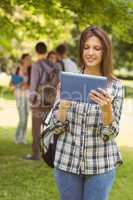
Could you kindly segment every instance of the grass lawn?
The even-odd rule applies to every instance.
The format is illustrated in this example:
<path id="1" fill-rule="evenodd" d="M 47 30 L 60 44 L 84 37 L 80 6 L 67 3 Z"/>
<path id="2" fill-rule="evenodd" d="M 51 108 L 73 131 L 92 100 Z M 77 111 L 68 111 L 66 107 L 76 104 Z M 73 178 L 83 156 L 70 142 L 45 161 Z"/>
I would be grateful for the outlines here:
<path id="1" fill-rule="evenodd" d="M 53 174 L 53 170 L 49 168 L 41 161 L 26 161 L 20 158 L 31 151 L 31 137 L 28 138 L 28 144 L 24 145 L 16 145 L 12 143 L 12 140 L 15 129 L 6 127 L 8 128 L 0 128 L 0 200 L 59 200 L 59 196 L 57 190 L 54 180 Z M 133 200 L 133 172 L 132 174 L 133 168 L 133 148 L 123 147 L 121 149 L 125 163 L 125 164 L 117 170 L 117 175 L 116 179 L 111 195 L 110 200 Z"/>

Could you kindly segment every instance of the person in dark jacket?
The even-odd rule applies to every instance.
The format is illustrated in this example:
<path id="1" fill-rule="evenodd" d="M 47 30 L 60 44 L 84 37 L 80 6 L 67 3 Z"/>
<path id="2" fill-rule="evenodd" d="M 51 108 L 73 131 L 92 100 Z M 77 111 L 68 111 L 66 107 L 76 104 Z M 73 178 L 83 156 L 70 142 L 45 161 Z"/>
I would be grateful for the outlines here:
<path id="1" fill-rule="evenodd" d="M 45 43 L 44 42 L 40 42 L 36 44 L 35 49 L 38 58 L 36 62 L 32 64 L 31 81 L 30 94 L 29 99 L 31 104 L 32 114 L 32 135 L 33 139 L 32 146 L 32 155 L 27 155 L 24 159 L 31 160 L 40 160 L 40 154 L 39 141 L 41 124 L 42 120 L 45 116 L 50 110 L 54 102 L 54 98 L 49 94 L 50 90 L 52 93 L 52 89 L 54 90 L 52 94 L 56 97 L 56 92 L 55 87 L 57 83 L 54 74 L 59 74 L 59 71 L 55 64 L 47 60 L 46 61 L 47 55 L 47 47 Z M 47 94 L 48 87 L 47 89 L 46 87 L 48 83 L 52 85 L 48 92 Z M 43 89 L 45 89 L 45 93 L 43 94 L 42 95 Z"/>

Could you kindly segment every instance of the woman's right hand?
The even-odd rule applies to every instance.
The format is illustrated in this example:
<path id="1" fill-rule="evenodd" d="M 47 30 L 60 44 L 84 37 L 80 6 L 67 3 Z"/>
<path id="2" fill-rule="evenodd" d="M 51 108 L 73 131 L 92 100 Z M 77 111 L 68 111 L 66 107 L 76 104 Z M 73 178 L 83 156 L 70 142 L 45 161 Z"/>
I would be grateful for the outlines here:
<path id="1" fill-rule="evenodd" d="M 59 108 L 57 114 L 57 119 L 62 122 L 64 122 L 66 120 L 67 116 L 67 112 L 69 109 L 71 105 L 71 102 L 69 101 L 64 100 L 60 100 Z"/>
<path id="2" fill-rule="evenodd" d="M 71 102 L 69 101 L 64 100 L 60 99 L 60 93 L 61 84 L 60 81 L 57 87 L 57 98 L 61 100 L 60 101 L 59 108 L 56 114 L 57 120 L 62 121 L 60 122 L 64 122 L 65 121 L 67 116 L 67 112 L 71 105 Z"/>

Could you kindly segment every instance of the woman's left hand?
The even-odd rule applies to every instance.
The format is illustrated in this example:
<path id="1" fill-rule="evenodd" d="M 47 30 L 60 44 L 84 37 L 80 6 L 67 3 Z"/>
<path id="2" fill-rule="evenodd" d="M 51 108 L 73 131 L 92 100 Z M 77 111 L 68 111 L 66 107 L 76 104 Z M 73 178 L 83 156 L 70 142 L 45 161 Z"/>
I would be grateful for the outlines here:
<path id="1" fill-rule="evenodd" d="M 108 92 L 100 88 L 96 89 L 98 90 L 91 90 L 90 94 L 89 94 L 91 101 L 92 99 L 95 103 L 99 104 L 103 113 L 103 119 L 105 120 L 105 124 L 106 122 L 109 123 L 112 121 L 112 97 L 109 93 L 108 95 Z"/>
<path id="2" fill-rule="evenodd" d="M 91 90 L 90 95 L 91 100 L 92 100 L 97 103 L 102 107 L 106 106 L 110 106 L 112 102 L 112 98 L 110 94 L 106 93 L 108 92 L 100 88 L 96 89 L 98 90 Z"/>

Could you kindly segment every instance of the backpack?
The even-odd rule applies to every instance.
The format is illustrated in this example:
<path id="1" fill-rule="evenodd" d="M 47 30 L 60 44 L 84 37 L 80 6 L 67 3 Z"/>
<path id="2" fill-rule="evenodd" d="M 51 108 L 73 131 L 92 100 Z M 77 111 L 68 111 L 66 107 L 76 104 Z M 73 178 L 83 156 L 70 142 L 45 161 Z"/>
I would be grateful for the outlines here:
<path id="1" fill-rule="evenodd" d="M 42 71 L 40 79 L 40 82 L 43 76 L 43 73 L 47 74 L 46 75 L 46 83 L 45 81 L 44 85 L 39 85 L 37 89 L 39 100 L 39 106 L 43 107 L 48 106 L 52 106 L 54 104 L 56 97 L 56 92 L 57 86 L 59 82 L 59 70 L 58 65 L 55 64 L 48 60 L 40 60 L 39 63 L 40 66 Z"/>

